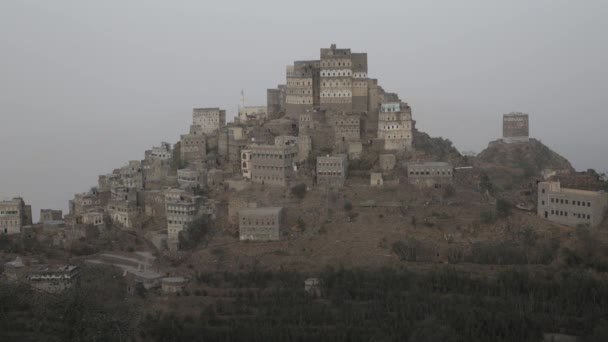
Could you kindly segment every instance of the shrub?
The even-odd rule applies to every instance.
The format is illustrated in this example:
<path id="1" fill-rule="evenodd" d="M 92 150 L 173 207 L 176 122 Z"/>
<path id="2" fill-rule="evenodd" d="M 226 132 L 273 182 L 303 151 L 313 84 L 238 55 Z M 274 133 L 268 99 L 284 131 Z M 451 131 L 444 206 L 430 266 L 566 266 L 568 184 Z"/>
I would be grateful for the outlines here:
<path id="1" fill-rule="evenodd" d="M 498 218 L 505 218 L 511 215 L 511 208 L 512 206 L 509 200 L 503 198 L 499 198 L 496 202 L 496 214 Z"/>
<path id="2" fill-rule="evenodd" d="M 291 188 L 291 194 L 300 199 L 302 199 L 304 198 L 306 194 L 307 188 L 306 184 L 302 183 L 296 185 Z"/>
<path id="3" fill-rule="evenodd" d="M 344 209 L 346 212 L 350 212 L 353 208 L 353 206 L 351 202 L 347 201 L 346 201 L 344 205 Z"/>

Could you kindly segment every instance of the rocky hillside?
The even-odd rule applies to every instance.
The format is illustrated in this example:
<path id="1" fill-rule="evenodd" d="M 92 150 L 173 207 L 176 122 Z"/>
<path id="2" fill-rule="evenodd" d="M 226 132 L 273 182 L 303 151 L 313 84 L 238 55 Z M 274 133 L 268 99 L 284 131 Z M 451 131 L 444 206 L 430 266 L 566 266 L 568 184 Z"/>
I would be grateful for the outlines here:
<path id="1" fill-rule="evenodd" d="M 414 132 L 413 147 L 424 154 L 429 157 L 429 160 L 450 162 L 453 166 L 463 166 L 467 164 L 466 160 L 454 146 L 450 140 L 439 137 L 432 137 L 427 133 L 416 130 Z"/>
<path id="2" fill-rule="evenodd" d="M 484 169 L 490 178 L 500 187 L 507 190 L 514 187 L 524 185 L 535 179 L 539 179 L 543 170 L 545 169 L 566 170 L 574 172 L 574 169 L 568 160 L 552 150 L 541 142 L 535 139 L 530 139 L 529 143 L 506 144 L 499 140 L 491 142 L 488 147 L 475 157 L 475 165 L 480 168 Z"/>

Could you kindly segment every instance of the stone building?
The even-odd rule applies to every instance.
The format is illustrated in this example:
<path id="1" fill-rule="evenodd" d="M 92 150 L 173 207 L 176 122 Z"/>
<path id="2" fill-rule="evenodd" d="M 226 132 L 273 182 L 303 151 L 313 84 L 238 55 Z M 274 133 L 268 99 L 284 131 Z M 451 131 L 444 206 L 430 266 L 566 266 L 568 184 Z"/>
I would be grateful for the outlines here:
<path id="1" fill-rule="evenodd" d="M 40 212 L 40 223 L 45 223 L 43 222 L 51 221 L 62 220 L 63 216 L 62 210 L 45 209 L 41 209 Z"/>
<path id="2" fill-rule="evenodd" d="M 21 257 L 16 257 L 15 260 L 4 263 L 4 270 L 3 275 L 11 280 L 17 280 L 19 281 L 26 277 L 27 273 L 27 268 Z"/>
<path id="3" fill-rule="evenodd" d="M 161 189 L 166 186 L 170 185 L 174 179 L 171 175 L 171 160 L 160 160 L 147 158 L 143 161 L 142 165 L 144 185 L 144 189 Z M 113 186 L 111 186 L 106 189 L 109 189 Z"/>
<path id="4" fill-rule="evenodd" d="M 382 173 L 370 173 L 370 186 L 382 186 L 384 183 Z"/>
<path id="5" fill-rule="evenodd" d="M 166 277 L 161 279 L 161 289 L 163 293 L 175 293 L 182 292 L 186 286 L 188 282 L 189 281 L 185 278 L 181 277 Z"/>
<path id="6" fill-rule="evenodd" d="M 190 188 L 202 187 L 206 186 L 206 173 L 200 171 L 192 168 L 187 168 L 183 169 L 179 169 L 177 172 L 177 179 L 179 187 L 183 189 Z"/>
<path id="7" fill-rule="evenodd" d="M 206 156 L 206 147 L 207 141 L 206 136 L 203 132 L 201 126 L 191 124 L 189 134 L 181 135 L 180 138 L 180 157 L 183 162 L 198 160 L 204 160 Z"/>
<path id="8" fill-rule="evenodd" d="M 346 154 L 341 154 L 334 156 L 321 156 L 317 157 L 316 171 L 317 181 L 318 185 L 333 186 L 343 186 L 347 177 L 348 161 Z"/>
<path id="9" fill-rule="evenodd" d="M 154 147 L 150 150 L 145 151 L 145 158 L 147 159 L 160 160 L 171 160 L 173 156 L 172 148 L 170 143 L 165 142 L 161 142 L 160 146 Z"/>
<path id="10" fill-rule="evenodd" d="M 32 225 L 32 218 L 31 207 L 30 205 L 26 205 L 22 198 L 16 197 L 11 200 L 0 201 L 0 234 L 16 234 L 20 233 L 22 227 L 25 226 Z"/>
<path id="11" fill-rule="evenodd" d="M 379 165 L 381 170 L 385 171 L 389 171 L 394 169 L 396 164 L 396 158 L 394 154 L 383 154 L 379 155 Z"/>
<path id="12" fill-rule="evenodd" d="M 209 216 L 214 216 L 214 205 L 211 205 L 207 208 L 203 209 L 208 201 L 204 197 L 195 195 L 193 193 L 179 189 L 170 189 L 165 191 L 165 208 L 167 223 L 168 244 L 171 248 L 175 249 L 179 240 L 179 233 L 185 229 L 189 223 L 193 221 L 198 216 L 205 214 L 213 214 Z"/>
<path id="13" fill-rule="evenodd" d="M 413 162 L 407 164 L 407 174 L 409 183 L 413 185 L 425 187 L 432 187 L 439 188 L 447 184 L 451 184 L 453 179 L 453 166 L 446 162 Z"/>
<path id="14" fill-rule="evenodd" d="M 129 188 L 143 189 L 144 187 L 143 166 L 143 162 L 138 160 L 132 160 L 134 161 L 129 161 L 128 165 L 124 166 L 120 168 L 120 177 L 122 185 Z"/>
<path id="15" fill-rule="evenodd" d="M 268 119 L 274 119 L 278 118 L 285 113 L 286 109 L 286 85 L 280 85 L 275 89 L 267 89 L 267 111 Z"/>
<path id="16" fill-rule="evenodd" d="M 252 170 L 251 161 L 251 155 L 252 151 L 247 149 L 248 150 L 241 150 L 241 172 L 242 176 L 248 179 L 251 179 L 251 168 Z"/>
<path id="17" fill-rule="evenodd" d="M 367 53 L 351 53 L 351 49 L 338 49 L 334 43 L 330 48 L 322 48 L 320 55 L 320 107 L 323 109 L 329 109 L 338 112 L 364 111 L 368 108 L 367 59 Z"/>
<path id="18" fill-rule="evenodd" d="M 98 226 L 102 226 L 105 224 L 104 213 L 104 212 L 100 210 L 98 211 L 92 211 L 82 214 L 82 223 L 88 225 Z"/>
<path id="19" fill-rule="evenodd" d="M 287 117 L 296 118 L 301 114 L 311 110 L 319 104 L 319 78 L 320 64 L 318 60 L 315 61 L 297 61 L 292 65 L 286 67 L 286 96 L 285 104 Z"/>
<path id="20" fill-rule="evenodd" d="M 385 103 L 382 103 L 378 117 L 378 138 L 384 140 L 385 150 L 406 150 L 411 148 L 413 137 L 413 129 L 414 125 L 412 120 L 411 109 L 406 103 L 398 102 L 389 102 Z"/>
<path id="21" fill-rule="evenodd" d="M 200 126 L 204 134 L 213 134 L 222 127 L 226 125 L 226 111 L 219 108 L 193 108 L 193 119 L 192 124 Z"/>
<path id="22" fill-rule="evenodd" d="M 255 121 L 264 120 L 268 118 L 267 106 L 243 106 L 238 108 L 238 123 L 246 123 L 250 121 Z"/>
<path id="23" fill-rule="evenodd" d="M 538 216 L 554 222 L 572 226 L 576 226 L 580 224 L 594 227 L 598 225 L 603 221 L 608 205 L 608 194 L 603 191 L 594 191 L 562 188 L 559 181 L 538 182 Z"/>
<path id="24" fill-rule="evenodd" d="M 528 114 L 517 112 L 506 114 L 503 115 L 503 142 L 508 143 L 529 142 L 529 121 Z"/>
<path id="25" fill-rule="evenodd" d="M 361 135 L 361 119 L 359 114 L 339 114 L 331 117 L 331 124 L 334 130 L 334 134 L 335 142 L 338 144 L 342 142 L 355 142 L 360 141 Z"/>
<path id="26" fill-rule="evenodd" d="M 136 219 L 139 213 L 139 209 L 137 201 L 137 189 L 124 186 L 122 187 L 114 187 L 111 191 L 111 197 L 106 210 L 110 218 L 111 222 L 124 228 L 130 229 L 134 228 L 135 219 Z"/>
<path id="27" fill-rule="evenodd" d="M 209 188 L 215 189 L 219 189 L 223 188 L 224 184 L 224 173 L 222 170 L 218 169 L 212 169 L 208 171 L 207 176 L 207 184 Z"/>
<path id="28" fill-rule="evenodd" d="M 287 186 L 289 182 L 294 176 L 294 172 L 295 160 L 298 153 L 297 146 L 291 145 L 252 145 L 247 149 L 251 151 L 251 179 L 253 182 L 271 185 Z"/>
<path id="29" fill-rule="evenodd" d="M 256 208 L 244 209 L 239 211 L 239 235 L 241 241 L 249 240 L 256 241 L 266 241 L 279 240 L 282 216 L 282 207 L 266 207 L 264 208 Z"/>
<path id="30" fill-rule="evenodd" d="M 78 266 L 68 265 L 55 266 L 51 265 L 38 265 L 33 267 L 28 273 L 27 278 L 31 286 L 42 291 L 52 293 L 59 293 L 73 286 L 79 280 L 79 270 Z"/>
<path id="31" fill-rule="evenodd" d="M 241 150 L 247 146 L 247 139 L 246 132 L 243 126 L 237 125 L 230 125 L 232 126 L 227 126 L 221 129 L 218 136 L 218 153 L 225 167 L 226 171 L 233 172 L 240 172 L 241 168 L 240 166 L 241 158 Z"/>

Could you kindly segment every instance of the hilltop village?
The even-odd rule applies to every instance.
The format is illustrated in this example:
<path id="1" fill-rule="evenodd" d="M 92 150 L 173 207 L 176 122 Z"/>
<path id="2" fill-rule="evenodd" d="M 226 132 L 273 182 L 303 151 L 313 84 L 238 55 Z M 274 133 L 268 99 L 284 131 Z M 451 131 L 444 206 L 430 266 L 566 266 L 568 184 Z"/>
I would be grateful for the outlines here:
<path id="1" fill-rule="evenodd" d="M 319 59 L 299 61 L 287 66 L 285 83 L 267 91 L 267 105 L 249 107 L 242 103 L 233 122 L 227 122 L 227 111 L 218 107 L 193 108 L 192 121 L 176 143 L 163 142 L 144 152 L 142 160 L 132 160 L 98 177 L 97 184 L 89 190 L 75 195 L 69 203 L 69 212 L 42 208 L 39 223 L 32 223 L 32 208 L 21 198 L 0 202 L 0 232 L 20 247 L 5 254 L 4 275 L 50 292 L 59 292 L 72 285 L 83 266 L 100 264 L 115 265 L 129 278 L 131 291 L 142 285 L 146 289 L 160 288 L 169 293 L 183 290 L 200 270 L 227 269 L 238 270 L 258 262 L 272 268 L 289 267 L 314 270 L 317 265 L 335 264 L 380 266 L 405 261 L 453 262 L 463 259 L 477 241 L 506 239 L 515 225 L 542 227 L 534 234 L 561 234 L 573 227 L 592 229 L 603 224 L 608 202 L 605 179 L 593 171 L 578 172 L 565 160 L 529 135 L 529 115 L 513 112 L 502 116 L 503 136 L 477 156 L 463 156 L 445 139 L 431 137 L 417 130 L 412 109 L 399 95 L 383 89 L 379 81 L 368 74 L 368 55 L 333 46 L 321 49 Z M 306 289 L 314 292 L 319 281 L 314 277 L 306 281 Z M 510 223 L 502 219 L 511 214 Z"/>

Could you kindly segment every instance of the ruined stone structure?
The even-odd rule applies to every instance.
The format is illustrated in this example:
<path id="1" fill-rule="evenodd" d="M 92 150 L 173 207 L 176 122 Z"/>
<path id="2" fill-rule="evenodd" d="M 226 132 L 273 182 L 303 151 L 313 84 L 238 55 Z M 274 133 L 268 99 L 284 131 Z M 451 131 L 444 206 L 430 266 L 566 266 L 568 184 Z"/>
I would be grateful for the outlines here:
<path id="1" fill-rule="evenodd" d="M 239 211 L 239 236 L 241 241 L 249 240 L 256 241 L 266 241 L 279 240 L 282 216 L 282 207 L 266 207 L 264 208 L 258 208 L 244 209 Z"/>
<path id="2" fill-rule="evenodd" d="M 213 189 L 219 189 L 223 188 L 224 182 L 224 173 L 222 170 L 216 169 L 212 169 L 208 171 L 207 176 L 207 186 Z"/>
<path id="3" fill-rule="evenodd" d="M 62 210 L 45 209 L 41 209 L 40 212 L 40 223 L 44 223 L 44 222 L 61 220 L 63 219 L 63 215 Z"/>
<path id="4" fill-rule="evenodd" d="M 321 156 L 317 157 L 316 171 L 317 181 L 318 185 L 333 186 L 343 186 L 347 177 L 348 161 L 346 154 L 341 154 L 334 156 Z"/>
<path id="5" fill-rule="evenodd" d="M 181 135 L 180 138 L 180 157 L 183 162 L 198 160 L 204 160 L 206 156 L 206 150 L 207 138 L 203 132 L 202 127 L 197 125 L 191 125 L 189 134 Z"/>
<path id="6" fill-rule="evenodd" d="M 453 180 L 453 166 L 446 162 L 415 162 L 407 164 L 407 174 L 409 183 L 413 185 L 425 187 L 434 187 L 439 188 L 447 184 L 451 184 Z"/>
<path id="7" fill-rule="evenodd" d="M 378 138 L 384 140 L 385 150 L 406 150 L 411 148 L 413 139 L 413 131 L 414 125 L 412 120 L 411 109 L 406 103 L 398 102 L 386 102 L 381 105 L 379 114 L 378 115 Z"/>
<path id="8" fill-rule="evenodd" d="M 275 89 L 267 89 L 267 111 L 268 119 L 274 119 L 278 118 L 285 113 L 286 109 L 286 85 L 280 85 Z"/>
<path id="9" fill-rule="evenodd" d="M 520 113 L 519 112 L 515 113 L 503 114 L 503 142 L 508 143 L 514 143 L 529 142 L 529 121 L 528 114 Z"/>
<path id="10" fill-rule="evenodd" d="M 238 112 L 238 123 L 246 123 L 250 121 L 264 120 L 268 118 L 267 106 L 242 106 L 244 107 L 239 107 Z"/>
<path id="11" fill-rule="evenodd" d="M 202 132 L 205 134 L 212 134 L 222 127 L 226 125 L 226 111 L 219 108 L 193 108 L 193 120 L 191 124 L 201 126 Z"/>
<path id="12" fill-rule="evenodd" d="M 161 160 L 171 160 L 173 156 L 172 147 L 171 149 L 171 144 L 166 142 L 161 142 L 161 145 L 157 147 L 154 147 L 150 150 L 145 151 L 145 155 L 146 159 Z"/>
<path id="13" fill-rule="evenodd" d="M 218 153 L 227 171 L 232 172 L 240 172 L 241 150 L 247 146 L 247 139 L 244 127 L 235 125 L 225 127 L 220 130 L 218 144 Z"/>
<path id="14" fill-rule="evenodd" d="M 251 179 L 253 182 L 271 185 L 287 186 L 289 182 L 294 176 L 294 163 L 298 153 L 297 146 L 293 145 L 252 145 L 247 149 L 251 151 Z"/>
<path id="15" fill-rule="evenodd" d="M 22 198 L 16 197 L 11 200 L 4 201 L 0 201 L 0 234 L 19 234 L 23 226 L 31 225 L 32 223 L 31 205 L 26 205 Z"/>
<path id="16" fill-rule="evenodd" d="M 385 171 L 389 171 L 394 169 L 396 164 L 396 158 L 394 154 L 383 154 L 379 156 L 379 165 L 381 170 Z"/>
<path id="17" fill-rule="evenodd" d="M 82 224 L 89 225 L 97 226 L 101 226 L 105 225 L 104 212 L 100 210 L 101 211 L 92 211 L 82 214 Z"/>
<path id="18" fill-rule="evenodd" d="M 538 216 L 549 220 L 555 222 L 571 226 L 586 225 L 593 227 L 597 226 L 603 221 L 606 210 L 608 207 L 608 194 L 602 191 L 593 191 L 562 188 L 560 182 L 549 181 L 551 182 L 540 182 L 538 185 L 538 199 L 537 212 Z"/>

